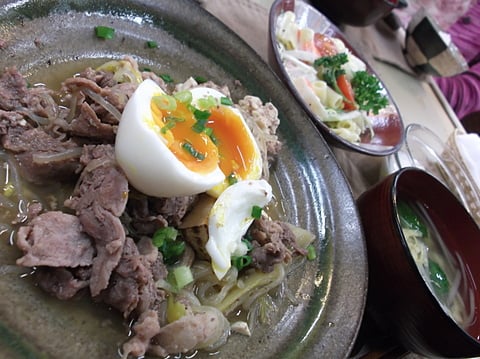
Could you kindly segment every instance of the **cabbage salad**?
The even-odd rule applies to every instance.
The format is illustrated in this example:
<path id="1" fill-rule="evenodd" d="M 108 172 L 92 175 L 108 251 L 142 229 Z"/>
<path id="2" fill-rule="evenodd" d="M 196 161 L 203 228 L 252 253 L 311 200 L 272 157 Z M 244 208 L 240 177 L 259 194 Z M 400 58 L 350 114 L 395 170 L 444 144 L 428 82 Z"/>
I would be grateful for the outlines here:
<path id="1" fill-rule="evenodd" d="M 349 51 L 341 39 L 327 36 L 316 32 L 312 29 L 307 27 L 300 28 L 296 22 L 296 15 L 290 11 L 286 11 L 279 16 L 276 26 L 276 36 L 282 60 L 287 73 L 299 94 L 307 104 L 311 111 L 317 116 L 337 135 L 350 142 L 360 142 L 361 135 L 368 132 L 372 138 L 374 133 L 370 116 L 376 114 L 389 103 L 384 90 L 376 77 L 368 73 L 364 62 Z"/>

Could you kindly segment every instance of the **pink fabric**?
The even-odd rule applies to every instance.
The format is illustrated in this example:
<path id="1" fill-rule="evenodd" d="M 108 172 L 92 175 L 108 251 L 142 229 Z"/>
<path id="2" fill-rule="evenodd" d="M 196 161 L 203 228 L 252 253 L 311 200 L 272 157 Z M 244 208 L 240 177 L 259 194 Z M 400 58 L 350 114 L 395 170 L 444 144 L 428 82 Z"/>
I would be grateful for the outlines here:
<path id="1" fill-rule="evenodd" d="M 460 120 L 466 115 L 472 112 L 480 111 L 480 63 L 473 66 L 465 73 L 447 78 L 437 78 L 436 80 L 439 87 L 457 115 Z"/>
<path id="2" fill-rule="evenodd" d="M 466 59 L 471 65 L 468 71 L 452 77 L 442 78 L 437 78 L 436 82 L 457 115 L 461 119 L 466 115 L 472 112 L 480 111 L 480 62 L 478 62 L 480 53 L 480 1 L 477 1 L 464 16 L 448 29 L 454 43 L 462 53 Z M 478 63 L 471 63 L 475 58 Z"/>
<path id="3" fill-rule="evenodd" d="M 471 7 L 470 10 L 448 29 L 448 32 L 451 36 L 452 40 L 462 53 L 468 62 L 469 62 L 480 53 L 480 1 L 479 1 Z"/>

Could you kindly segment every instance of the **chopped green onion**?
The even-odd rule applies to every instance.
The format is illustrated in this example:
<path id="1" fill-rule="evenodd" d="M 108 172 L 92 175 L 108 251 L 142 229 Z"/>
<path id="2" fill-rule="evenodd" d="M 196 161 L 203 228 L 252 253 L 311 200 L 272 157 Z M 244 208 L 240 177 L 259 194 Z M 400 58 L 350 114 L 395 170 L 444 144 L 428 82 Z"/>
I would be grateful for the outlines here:
<path id="1" fill-rule="evenodd" d="M 256 219 L 260 219 L 262 212 L 262 207 L 255 205 L 252 207 L 251 216 Z"/>
<path id="2" fill-rule="evenodd" d="M 430 274 L 430 280 L 436 294 L 441 298 L 449 293 L 450 285 L 446 274 L 438 263 L 430 259 L 428 261 L 428 266 Z"/>
<path id="3" fill-rule="evenodd" d="M 315 260 L 317 256 L 315 248 L 311 243 L 310 245 L 308 245 L 306 249 L 307 251 L 306 258 L 311 261 Z"/>
<path id="4" fill-rule="evenodd" d="M 186 104 L 190 104 L 192 100 L 192 95 L 191 91 L 187 90 L 183 90 L 185 91 L 181 91 L 174 94 L 174 97 L 180 102 Z"/>
<path id="5" fill-rule="evenodd" d="M 177 103 L 174 97 L 169 95 L 164 94 L 162 95 L 154 96 L 153 95 L 152 100 L 154 103 L 160 110 L 171 111 L 175 110 L 177 106 Z"/>
<path id="6" fill-rule="evenodd" d="M 169 272 L 169 275 L 171 272 L 171 277 L 168 278 L 171 280 L 171 284 L 173 285 L 179 290 L 183 288 L 189 284 L 193 282 L 193 275 L 191 271 L 190 267 L 189 267 L 185 265 L 174 266 Z"/>
<path id="7" fill-rule="evenodd" d="M 164 243 L 165 241 L 172 240 L 176 240 L 176 239 L 178 235 L 178 230 L 173 227 L 164 227 L 159 229 L 153 234 L 152 240 L 153 244 L 157 247 L 161 247 Z"/>
<path id="8" fill-rule="evenodd" d="M 236 267 L 238 270 L 242 270 L 244 268 L 248 266 L 252 263 L 252 257 L 248 255 L 244 255 L 242 256 L 233 256 L 231 257 L 231 261 L 232 265 Z"/>
<path id="9" fill-rule="evenodd" d="M 217 101 L 214 97 L 210 95 L 210 96 L 198 99 L 197 104 L 200 109 L 204 110 L 208 110 L 212 108 L 217 106 Z"/>
<path id="10" fill-rule="evenodd" d="M 204 120 L 209 118 L 211 114 L 209 111 L 203 111 L 195 108 L 193 111 L 194 116 L 196 119 L 197 120 Z"/>
<path id="11" fill-rule="evenodd" d="M 241 241 L 246 245 L 247 249 L 247 253 L 249 252 L 253 249 L 253 245 L 250 240 L 249 238 L 245 237 L 243 237 Z"/>
<path id="12" fill-rule="evenodd" d="M 192 127 L 193 131 L 197 133 L 201 133 L 205 131 L 206 127 L 207 119 L 200 119 L 196 121 L 196 122 Z"/>
<path id="13" fill-rule="evenodd" d="M 152 72 L 151 68 L 143 67 L 141 70 L 141 71 L 148 72 Z"/>
<path id="14" fill-rule="evenodd" d="M 211 137 L 213 134 L 213 128 L 209 127 L 205 127 L 204 129 L 204 133 L 208 135 L 207 136 Z"/>
<path id="15" fill-rule="evenodd" d="M 213 132 L 213 128 L 211 132 L 209 135 L 210 138 L 214 144 L 218 147 L 219 141 L 218 139 Z"/>
<path id="16" fill-rule="evenodd" d="M 115 29 L 107 26 L 96 26 L 95 29 L 95 33 L 98 38 L 107 39 L 111 39 L 114 37 Z"/>
<path id="17" fill-rule="evenodd" d="M 235 174 L 233 172 L 231 173 L 227 176 L 227 181 L 229 185 L 232 185 L 238 182 L 238 180 Z"/>
<path id="18" fill-rule="evenodd" d="M 233 103 L 231 99 L 227 97 L 221 97 L 220 102 L 222 105 L 231 106 L 233 105 Z"/>
<path id="19" fill-rule="evenodd" d="M 173 82 L 173 78 L 170 75 L 166 74 L 159 74 L 159 77 L 166 83 L 171 83 Z"/>
<path id="20" fill-rule="evenodd" d="M 146 46 L 149 48 L 157 48 L 158 46 L 157 42 L 153 41 L 149 40 L 151 41 L 147 41 L 146 44 Z"/>
<path id="21" fill-rule="evenodd" d="M 177 122 L 181 122 L 186 121 L 183 119 L 178 117 L 172 116 L 167 116 L 165 125 L 160 130 L 162 134 L 166 134 L 167 132 L 168 131 L 174 128 Z"/>
<path id="22" fill-rule="evenodd" d="M 199 76 L 195 76 L 194 78 L 197 83 L 200 84 L 207 82 L 207 79 L 205 77 Z"/>
<path id="23" fill-rule="evenodd" d="M 192 144 L 188 142 L 184 142 L 181 147 L 185 150 L 196 159 L 201 161 L 205 159 L 205 156 L 201 153 L 196 150 L 192 145 Z"/>
<path id="24" fill-rule="evenodd" d="M 400 222 L 401 226 L 413 230 L 419 231 L 423 237 L 427 237 L 428 233 L 428 230 L 426 226 L 417 214 L 407 203 L 403 202 L 397 202 L 397 208 L 398 214 L 400 218 Z"/>
<path id="25" fill-rule="evenodd" d="M 185 249 L 185 242 L 181 240 L 177 240 L 178 232 L 175 228 L 171 227 L 165 227 L 157 230 L 154 234 L 152 238 L 152 243 L 157 247 L 162 254 L 163 260 L 166 264 L 174 264 L 183 253 Z"/>

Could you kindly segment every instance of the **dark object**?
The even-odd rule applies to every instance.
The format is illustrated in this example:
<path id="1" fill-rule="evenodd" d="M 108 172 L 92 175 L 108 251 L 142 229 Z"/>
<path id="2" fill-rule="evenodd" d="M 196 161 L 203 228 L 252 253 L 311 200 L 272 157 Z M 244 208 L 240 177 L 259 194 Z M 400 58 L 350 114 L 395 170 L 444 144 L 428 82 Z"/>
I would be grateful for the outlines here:
<path id="1" fill-rule="evenodd" d="M 358 0 L 354 1 L 344 0 L 311 0 L 312 5 L 329 18 L 333 22 L 338 25 L 367 26 L 373 24 L 385 16 L 398 6 L 399 2 L 398 0 L 386 1 L 388 0 Z"/>
<path id="2" fill-rule="evenodd" d="M 476 111 L 464 116 L 461 120 L 461 122 L 465 129 L 468 133 L 476 133 L 480 135 L 480 111 Z"/>
<path id="3" fill-rule="evenodd" d="M 411 168 L 405 168 L 389 176 L 359 197 L 358 204 L 367 242 L 369 270 L 369 286 L 367 302 L 367 311 L 381 330 L 394 338 L 408 350 L 429 357 L 474 357 L 480 355 L 480 342 L 476 340 L 480 333 L 480 324 L 478 320 L 479 293 L 476 289 L 480 276 L 480 263 L 476 255 L 480 250 L 480 230 L 476 223 L 453 194 L 435 178 L 422 170 Z M 399 222 L 397 204 L 401 201 L 416 203 L 420 208 L 424 208 L 426 214 L 438 231 L 437 238 L 441 239 L 450 253 L 461 258 L 466 268 L 467 278 L 464 283 L 471 282 L 475 305 L 473 323 L 464 330 L 444 311 L 434 295 L 428 288 L 417 267 L 408 247 Z"/>
<path id="4" fill-rule="evenodd" d="M 404 54 L 408 64 L 417 72 L 421 74 L 429 74 L 438 77 L 449 77 L 463 72 L 468 70 L 468 64 L 454 43 L 445 39 L 437 23 L 433 18 L 429 16 L 425 9 L 420 9 L 411 19 L 407 26 L 405 39 Z"/>
<path id="5" fill-rule="evenodd" d="M 403 26 L 400 19 L 398 17 L 395 13 L 391 12 L 384 17 L 383 20 L 388 27 L 393 31 L 396 31 L 402 28 Z"/>

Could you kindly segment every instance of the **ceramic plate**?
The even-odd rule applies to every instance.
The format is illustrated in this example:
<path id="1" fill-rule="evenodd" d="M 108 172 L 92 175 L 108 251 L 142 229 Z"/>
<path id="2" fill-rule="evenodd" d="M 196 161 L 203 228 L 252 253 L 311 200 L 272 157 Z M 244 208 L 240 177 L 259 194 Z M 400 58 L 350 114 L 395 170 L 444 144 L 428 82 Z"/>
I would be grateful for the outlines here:
<path id="1" fill-rule="evenodd" d="M 337 135 L 310 109 L 307 102 L 296 89 L 286 70 L 279 48 L 275 32 L 278 16 L 289 9 L 296 14 L 296 22 L 300 28 L 308 27 L 316 32 L 332 38 L 337 38 L 343 41 L 347 48 L 356 56 L 366 63 L 365 59 L 361 55 L 349 42 L 340 30 L 321 13 L 309 4 L 303 1 L 281 0 L 276 0 L 271 7 L 269 21 L 269 39 L 270 43 L 269 62 L 283 80 L 324 136 L 328 143 L 345 149 L 373 156 L 384 156 L 394 153 L 402 146 L 404 133 L 404 125 L 395 103 L 380 79 L 383 93 L 387 98 L 390 105 L 388 111 L 380 111 L 378 115 L 369 115 L 375 135 L 371 136 L 370 131 L 365 131 L 360 137 L 360 141 L 353 143 Z M 367 71 L 378 77 L 367 63 Z"/>
<path id="2" fill-rule="evenodd" d="M 43 1 L 0 2 L 0 69 L 14 65 L 32 81 L 51 81 L 60 73 L 84 68 L 87 64 L 97 64 L 107 59 L 119 59 L 127 55 L 134 57 L 140 65 L 161 73 L 167 73 L 180 83 L 190 76 L 202 76 L 230 87 L 234 100 L 250 93 L 275 104 L 279 110 L 281 121 L 279 135 L 284 145 L 272 172 L 271 181 L 281 197 L 283 219 L 308 229 L 316 234 L 318 259 L 290 276 L 288 282 L 296 300 L 295 304 L 284 303 L 272 325 L 258 328 L 251 338 L 234 334 L 215 357 L 220 358 L 238 357 L 238 353 L 249 358 L 346 357 L 351 350 L 362 317 L 366 293 L 367 269 L 365 247 L 355 204 L 346 181 L 325 142 L 294 99 L 268 67 L 245 43 L 194 2 L 186 0 L 102 1 L 57 0 Z M 43 293 L 29 281 L 20 278 L 21 271 L 13 264 L 19 253 L 2 237 L 0 255 L 0 357 L 23 358 L 114 358 L 127 332 L 120 316 L 86 300 L 59 301 Z M 97 24 L 115 28 L 115 39 L 101 40 L 95 37 L 94 28 Z M 152 49 L 145 46 L 147 39 L 156 41 L 159 48 Z M 196 358 L 211 357 L 200 353 Z"/>

